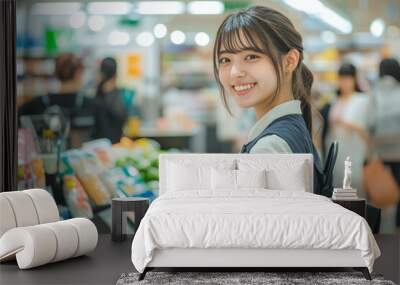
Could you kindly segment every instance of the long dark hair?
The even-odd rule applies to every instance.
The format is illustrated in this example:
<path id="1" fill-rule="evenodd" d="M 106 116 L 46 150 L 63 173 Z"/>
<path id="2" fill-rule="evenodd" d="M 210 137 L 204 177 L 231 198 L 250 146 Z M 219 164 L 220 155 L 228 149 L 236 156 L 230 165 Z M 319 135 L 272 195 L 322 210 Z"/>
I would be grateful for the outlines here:
<path id="1" fill-rule="evenodd" d="M 305 121 L 310 134 L 312 133 L 311 92 L 311 88 L 313 81 L 313 75 L 303 62 L 303 50 L 302 37 L 288 18 L 279 12 L 270 8 L 262 6 L 253 6 L 247 9 L 237 12 L 227 17 L 218 29 L 213 52 L 214 74 L 217 81 L 224 104 L 229 113 L 231 113 L 228 104 L 225 92 L 219 77 L 219 65 L 218 61 L 222 45 L 228 53 L 237 53 L 244 50 L 252 50 L 267 55 L 272 61 L 277 77 L 277 87 L 271 99 L 272 102 L 279 93 L 281 88 L 283 72 L 282 61 L 282 57 L 288 53 L 291 49 L 297 49 L 300 55 L 299 62 L 292 75 L 292 90 L 294 98 L 300 100 L 303 117 Z M 247 47 L 241 36 L 243 35 L 248 44 Z"/>
<path id="2" fill-rule="evenodd" d="M 355 83 L 354 90 L 357 92 L 363 92 L 359 85 L 357 73 L 357 69 L 353 64 L 349 63 L 343 63 L 340 67 L 338 71 L 338 73 L 339 77 L 344 76 L 349 76 L 353 77 Z M 337 93 L 338 96 L 342 96 L 340 95 L 342 94 L 340 88 L 338 88 Z"/>
<path id="3" fill-rule="evenodd" d="M 103 89 L 104 84 L 109 80 L 115 77 L 116 76 L 117 68 L 117 64 L 115 59 L 111 57 L 107 57 L 102 60 L 100 67 L 101 79 L 96 92 L 96 97 L 101 98 L 105 96 Z"/>
<path id="4" fill-rule="evenodd" d="M 379 69 L 379 77 L 387 76 L 391 76 L 395 79 L 400 82 L 400 67 L 399 63 L 396 59 L 392 58 L 386 58 L 388 59 L 384 59 L 380 62 Z"/>

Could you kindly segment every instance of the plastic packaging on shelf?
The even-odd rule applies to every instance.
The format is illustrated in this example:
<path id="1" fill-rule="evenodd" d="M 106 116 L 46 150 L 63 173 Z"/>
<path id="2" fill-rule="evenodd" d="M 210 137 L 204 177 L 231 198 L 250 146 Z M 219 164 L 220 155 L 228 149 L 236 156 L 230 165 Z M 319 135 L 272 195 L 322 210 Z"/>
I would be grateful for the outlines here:
<path id="1" fill-rule="evenodd" d="M 35 187 L 41 188 L 45 188 L 46 186 L 45 175 L 44 168 L 44 164 L 42 159 L 38 156 L 37 156 L 33 158 L 32 158 L 31 162 L 32 170 L 33 173 L 35 178 Z"/>
<path id="2" fill-rule="evenodd" d="M 101 179 L 108 189 L 109 191 L 113 191 L 115 192 L 117 197 L 123 197 L 125 196 L 121 194 L 118 189 L 119 181 L 123 180 L 125 177 L 125 175 L 122 169 L 118 168 L 114 168 L 105 172 L 101 177 Z"/>
<path id="3" fill-rule="evenodd" d="M 70 174 L 64 176 L 64 185 L 63 187 L 65 200 L 71 213 L 73 217 L 85 217 L 91 219 L 93 216 L 93 212 L 88 200 L 88 197 L 78 179 L 74 175 Z"/>
<path id="4" fill-rule="evenodd" d="M 85 152 L 77 150 L 73 150 L 65 153 L 65 156 L 63 157 L 63 161 L 67 168 L 71 170 L 76 174 L 84 189 L 92 201 L 97 205 L 103 205 L 111 203 L 111 197 L 106 186 L 104 184 L 99 177 L 99 172 L 97 166 L 96 160 L 92 154 Z"/>
<path id="5" fill-rule="evenodd" d="M 37 188 L 46 188 L 45 174 L 43 161 L 41 157 L 37 146 L 34 141 L 32 131 L 28 129 L 20 128 L 18 131 L 18 170 L 17 174 L 18 180 L 18 189 Z"/>
<path id="6" fill-rule="evenodd" d="M 63 157 L 64 175 L 75 175 L 79 180 L 84 190 L 96 206 L 106 205 L 110 203 L 111 198 L 116 197 L 144 197 L 149 198 L 151 202 L 156 198 L 158 191 L 158 156 L 162 152 L 158 143 L 150 139 L 144 139 L 132 140 L 128 138 L 122 138 L 120 142 L 111 146 L 110 140 L 104 139 L 95 140 L 85 143 L 81 149 L 71 150 L 64 153 Z"/>
<path id="7" fill-rule="evenodd" d="M 126 167 L 116 167 L 108 171 L 102 176 L 102 180 L 108 188 L 111 188 L 116 190 L 119 197 L 131 197 L 140 196 L 149 190 L 147 186 L 142 179 L 138 170 L 132 166 Z"/>
<path id="8" fill-rule="evenodd" d="M 112 150 L 111 145 L 112 147 L 111 141 L 108 139 L 99 139 L 84 143 L 82 148 L 83 150 L 87 150 L 93 152 L 97 157 L 103 166 L 108 168 L 113 167 L 114 163 L 113 159 L 112 158 Z"/>

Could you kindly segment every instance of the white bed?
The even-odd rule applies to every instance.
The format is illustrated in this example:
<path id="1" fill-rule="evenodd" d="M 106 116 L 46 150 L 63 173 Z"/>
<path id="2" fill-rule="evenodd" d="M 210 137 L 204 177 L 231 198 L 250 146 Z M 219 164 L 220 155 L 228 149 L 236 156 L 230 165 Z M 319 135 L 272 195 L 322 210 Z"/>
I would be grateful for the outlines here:
<path id="1" fill-rule="evenodd" d="M 379 248 L 365 219 L 321 196 L 312 194 L 313 160 L 310 154 L 283 155 L 259 154 L 164 154 L 159 157 L 160 177 L 160 197 L 153 202 L 142 221 L 135 235 L 132 245 L 132 261 L 137 270 L 142 273 L 140 279 L 144 278 L 146 271 L 156 267 L 343 267 L 353 267 L 361 270 L 368 280 L 372 271 L 374 261 L 380 254 Z M 217 190 L 215 182 L 224 172 L 236 174 L 235 189 L 220 184 Z M 268 184 L 261 188 L 250 181 L 246 181 L 246 173 L 250 173 L 252 178 L 265 173 L 257 172 L 261 168 L 267 170 L 265 178 Z M 214 167 L 212 187 L 209 188 L 206 168 Z M 189 169 L 196 168 L 200 169 L 192 177 Z M 242 172 L 231 172 L 237 168 Z M 247 186 L 241 188 L 237 185 Z"/>

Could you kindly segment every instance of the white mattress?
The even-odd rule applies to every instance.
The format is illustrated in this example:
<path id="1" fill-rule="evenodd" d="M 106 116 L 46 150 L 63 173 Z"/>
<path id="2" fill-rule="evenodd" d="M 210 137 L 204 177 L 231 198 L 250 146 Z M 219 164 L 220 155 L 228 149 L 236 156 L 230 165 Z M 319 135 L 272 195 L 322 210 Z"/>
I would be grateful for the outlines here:
<path id="1" fill-rule="evenodd" d="M 201 249 L 214 248 L 279 249 L 334 249 L 359 250 L 366 265 L 372 273 L 373 261 L 380 256 L 380 251 L 365 219 L 333 202 L 325 197 L 305 192 L 283 191 L 260 189 L 249 189 L 248 190 L 221 193 L 216 197 L 216 193 L 208 195 L 204 193 L 199 197 L 198 191 L 171 192 L 164 194 L 153 202 L 141 223 L 134 238 L 132 245 L 132 261 L 137 271 L 142 272 L 153 258 L 155 249 L 184 248 L 197 248 Z"/>

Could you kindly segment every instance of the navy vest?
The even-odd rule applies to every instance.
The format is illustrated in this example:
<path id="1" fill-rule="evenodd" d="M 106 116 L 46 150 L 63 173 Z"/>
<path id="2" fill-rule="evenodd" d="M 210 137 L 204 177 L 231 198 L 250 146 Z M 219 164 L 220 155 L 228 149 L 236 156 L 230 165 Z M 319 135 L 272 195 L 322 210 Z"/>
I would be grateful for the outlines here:
<path id="1" fill-rule="evenodd" d="M 316 150 L 302 115 L 298 114 L 289 114 L 275 120 L 267 127 L 255 138 L 242 147 L 241 153 L 250 153 L 250 151 L 261 138 L 271 135 L 276 135 L 283 139 L 290 147 L 293 153 L 312 153 L 314 162 L 314 179 L 313 183 L 314 187 L 314 193 L 330 197 L 332 193 L 321 193 L 323 181 L 323 176 L 324 176 L 319 156 Z"/>

